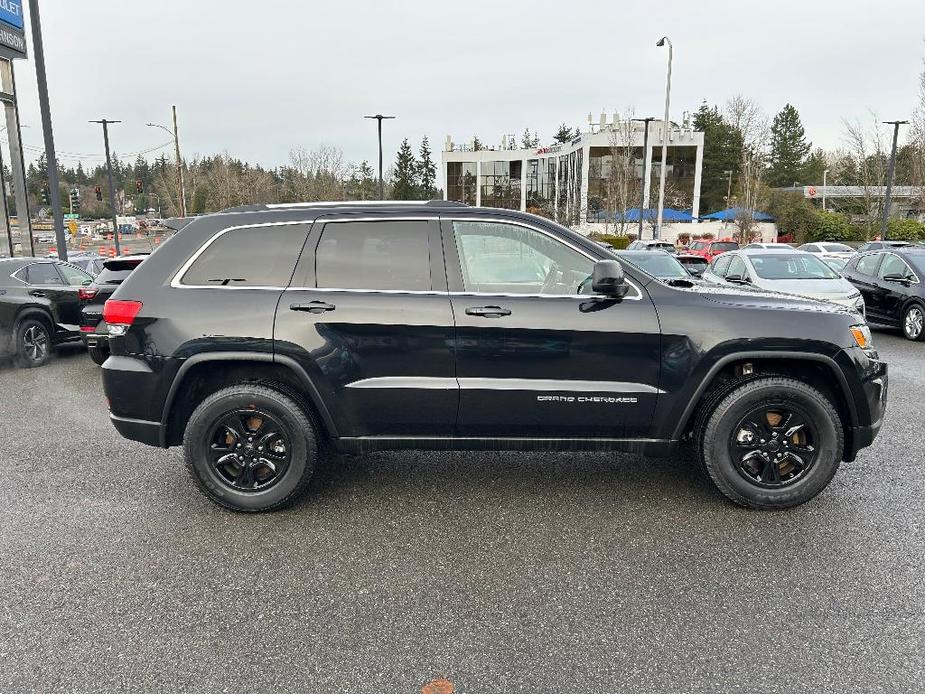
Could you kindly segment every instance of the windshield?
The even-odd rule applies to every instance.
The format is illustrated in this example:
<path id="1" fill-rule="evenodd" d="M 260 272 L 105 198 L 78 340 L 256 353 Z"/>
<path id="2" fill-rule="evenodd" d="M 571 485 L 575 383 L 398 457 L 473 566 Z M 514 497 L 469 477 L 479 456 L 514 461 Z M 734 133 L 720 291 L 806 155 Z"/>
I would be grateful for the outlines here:
<path id="1" fill-rule="evenodd" d="M 734 242 L 714 242 L 711 248 L 712 252 L 723 252 L 727 251 L 736 250 L 739 248 L 738 244 Z"/>
<path id="2" fill-rule="evenodd" d="M 840 275 L 818 258 L 806 253 L 788 253 L 784 254 L 753 255 L 749 258 L 757 274 L 761 279 L 776 280 L 803 280 L 838 279 Z"/>
<path id="3" fill-rule="evenodd" d="M 677 252 L 674 245 L 666 242 L 662 243 L 652 244 L 649 245 L 649 250 L 662 250 L 674 254 Z"/>
<path id="4" fill-rule="evenodd" d="M 824 252 L 848 252 L 852 253 L 855 251 L 851 247 L 844 244 L 832 243 L 824 243 L 820 245 Z"/>
<path id="5" fill-rule="evenodd" d="M 635 255 L 628 261 L 649 274 L 660 279 L 685 278 L 690 278 L 689 274 L 679 262 L 673 257 L 669 255 L 661 253 L 654 253 L 646 255 Z"/>

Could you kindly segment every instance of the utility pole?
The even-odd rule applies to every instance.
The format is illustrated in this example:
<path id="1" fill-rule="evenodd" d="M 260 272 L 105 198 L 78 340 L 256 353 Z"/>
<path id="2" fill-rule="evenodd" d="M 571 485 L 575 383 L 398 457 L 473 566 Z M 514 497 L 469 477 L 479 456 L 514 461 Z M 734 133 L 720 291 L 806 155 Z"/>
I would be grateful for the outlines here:
<path id="1" fill-rule="evenodd" d="M 652 117 L 634 118 L 632 121 L 644 123 L 643 162 L 643 168 L 640 195 L 640 201 L 638 231 L 638 239 L 642 240 L 643 232 L 643 220 L 645 212 L 645 184 L 650 174 L 647 168 L 648 156 L 648 146 L 649 124 L 656 119 Z"/>
<path id="2" fill-rule="evenodd" d="M 380 114 L 369 116 L 364 116 L 365 119 L 375 119 L 378 123 L 378 151 L 379 173 L 379 193 L 380 201 L 384 199 L 383 157 L 382 140 L 382 121 L 386 119 L 395 119 L 395 116 L 387 116 Z"/>
<path id="3" fill-rule="evenodd" d="M 727 191 L 727 195 L 725 200 L 728 210 L 731 206 L 731 186 L 732 180 L 733 170 L 725 170 L 724 172 L 728 177 Z M 727 221 L 728 215 L 724 215 L 724 219 L 723 230 L 727 229 Z"/>
<path id="4" fill-rule="evenodd" d="M 33 45 L 33 57 L 36 69 L 38 92 L 43 129 L 50 196 L 52 207 L 58 256 L 61 260 L 68 261 L 67 246 L 64 228 L 63 211 L 60 194 L 58 171 L 50 109 L 42 34 L 38 0 L 29 0 Z M 30 224 L 20 221 L 19 226 L 20 230 L 30 228 Z M 22 210 L 19 214 L 29 215 L 29 210 Z"/>
<path id="5" fill-rule="evenodd" d="M 826 205 L 826 195 L 827 179 L 827 175 L 829 171 L 828 169 L 824 169 L 823 173 L 822 196 L 822 208 L 825 212 L 827 208 Z"/>
<path id="6" fill-rule="evenodd" d="M 885 241 L 888 236 L 888 221 L 890 212 L 891 202 L 892 185 L 895 168 L 897 150 L 898 130 L 900 125 L 908 124 L 908 121 L 902 120 L 884 122 L 884 124 L 893 125 L 894 129 L 890 161 L 887 175 L 886 190 L 881 223 L 881 239 Z"/>
<path id="7" fill-rule="evenodd" d="M 115 250 L 117 255 L 121 255 L 118 223 L 115 202 L 115 191 L 113 182 L 108 131 L 108 125 L 111 124 L 121 123 L 121 121 L 117 121 L 103 119 L 88 122 L 93 123 L 101 124 L 103 129 L 106 159 L 108 180 L 109 197 L 113 218 L 113 225 Z"/>

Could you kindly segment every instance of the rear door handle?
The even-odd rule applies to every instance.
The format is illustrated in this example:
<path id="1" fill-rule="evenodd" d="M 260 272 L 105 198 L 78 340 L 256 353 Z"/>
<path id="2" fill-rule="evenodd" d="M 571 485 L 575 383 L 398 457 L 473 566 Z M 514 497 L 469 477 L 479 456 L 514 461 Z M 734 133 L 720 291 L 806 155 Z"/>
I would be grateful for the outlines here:
<path id="1" fill-rule="evenodd" d="M 336 307 L 332 304 L 320 301 L 314 301 L 306 303 L 292 303 L 290 306 L 290 310 L 318 314 L 330 311 L 334 311 Z"/>
<path id="2" fill-rule="evenodd" d="M 466 309 L 465 312 L 468 315 L 496 318 L 511 315 L 511 310 L 497 306 L 484 306 L 482 307 L 471 307 Z"/>
<path id="3" fill-rule="evenodd" d="M 29 294 L 34 297 L 45 297 L 48 295 L 43 291 L 37 290 L 33 290 L 29 292 Z"/>

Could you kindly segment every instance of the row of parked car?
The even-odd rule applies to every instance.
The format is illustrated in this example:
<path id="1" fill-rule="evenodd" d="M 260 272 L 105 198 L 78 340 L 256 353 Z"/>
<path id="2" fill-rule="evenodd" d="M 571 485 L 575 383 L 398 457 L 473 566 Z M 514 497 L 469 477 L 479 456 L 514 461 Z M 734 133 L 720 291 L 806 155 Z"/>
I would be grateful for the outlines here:
<path id="1" fill-rule="evenodd" d="M 733 241 L 696 241 L 688 249 L 679 251 L 666 240 L 633 241 L 626 251 L 617 252 L 618 257 L 640 267 L 649 273 L 668 281 L 686 281 L 747 286 L 828 301 L 855 309 L 873 323 L 900 328 L 908 340 L 925 340 L 925 292 L 921 280 L 925 273 L 925 246 L 902 241 L 871 241 L 856 250 L 845 244 L 831 242 L 811 243 L 796 247 L 782 243 L 751 243 L 741 248 Z"/>
<path id="2" fill-rule="evenodd" d="M 103 305 L 121 283 L 148 256 L 138 255 L 107 259 L 97 255 L 82 253 L 74 256 L 67 262 L 52 258 L 21 257 L 0 259 L 0 357 L 12 357 L 16 364 L 25 368 L 39 367 L 47 362 L 54 347 L 67 342 L 83 341 L 95 363 L 102 364 L 108 356 L 108 329 L 102 319 Z"/>

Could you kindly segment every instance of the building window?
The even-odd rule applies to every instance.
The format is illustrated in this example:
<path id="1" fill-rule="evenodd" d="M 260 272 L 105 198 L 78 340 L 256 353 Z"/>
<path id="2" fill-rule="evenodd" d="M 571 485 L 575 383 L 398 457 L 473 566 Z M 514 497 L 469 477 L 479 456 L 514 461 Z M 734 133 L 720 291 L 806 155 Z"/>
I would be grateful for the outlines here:
<path id="1" fill-rule="evenodd" d="M 472 206 L 476 206 L 476 198 L 477 166 L 475 162 L 448 162 L 446 170 L 447 200 L 462 202 Z"/>
<path id="2" fill-rule="evenodd" d="M 588 222 L 620 221 L 623 217 L 624 211 L 639 207 L 643 181 L 644 154 L 641 147 L 628 148 L 617 146 L 611 147 L 591 147 L 589 153 L 588 200 L 586 217 Z"/>
<path id="3" fill-rule="evenodd" d="M 555 200 L 556 162 L 555 158 L 532 159 L 527 162 L 526 184 L 527 188 L 526 197 L 526 211 L 551 219 L 555 219 Z"/>
<path id="4" fill-rule="evenodd" d="M 486 207 L 492 207 L 506 209 L 520 209 L 521 188 L 522 180 L 522 161 L 483 161 L 481 167 L 481 206 Z"/>

